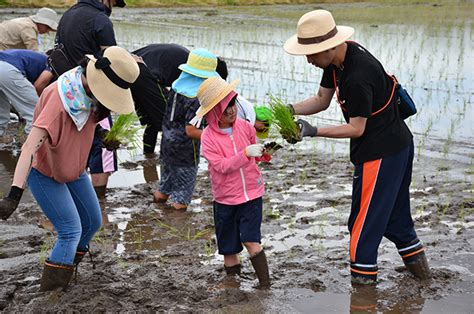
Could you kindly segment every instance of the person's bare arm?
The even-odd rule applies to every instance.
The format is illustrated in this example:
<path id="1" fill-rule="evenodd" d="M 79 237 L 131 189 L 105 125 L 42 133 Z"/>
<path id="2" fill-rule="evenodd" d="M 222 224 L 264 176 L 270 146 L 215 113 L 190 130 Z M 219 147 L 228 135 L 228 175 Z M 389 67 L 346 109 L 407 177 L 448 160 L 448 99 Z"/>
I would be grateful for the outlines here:
<path id="1" fill-rule="evenodd" d="M 48 138 L 49 135 L 45 129 L 39 128 L 33 126 L 28 136 L 26 141 L 23 145 L 21 149 L 21 153 L 16 166 L 12 185 L 23 189 L 25 188 L 27 178 L 31 169 L 33 160 L 35 154 Z"/>
<path id="2" fill-rule="evenodd" d="M 292 105 L 295 111 L 295 114 L 300 115 L 309 115 L 317 113 L 326 110 L 329 106 L 335 91 L 335 89 L 327 88 L 323 87 L 319 87 L 318 93 L 314 96 L 307 99 L 301 102 Z"/>
<path id="3" fill-rule="evenodd" d="M 36 80 L 34 84 L 34 86 L 38 95 L 39 96 L 40 96 L 42 92 L 49 84 L 53 76 L 52 72 L 45 70 L 40 75 Z"/>
<path id="4" fill-rule="evenodd" d="M 202 130 L 192 125 L 187 125 L 185 131 L 186 129 L 186 135 L 191 138 L 193 139 L 200 140 L 202 132 Z"/>
<path id="5" fill-rule="evenodd" d="M 366 125 L 367 118 L 363 117 L 353 117 L 349 119 L 349 123 L 347 124 L 336 126 L 321 127 L 317 129 L 317 135 L 315 135 L 319 137 L 340 138 L 356 138 L 360 137 L 364 133 Z"/>

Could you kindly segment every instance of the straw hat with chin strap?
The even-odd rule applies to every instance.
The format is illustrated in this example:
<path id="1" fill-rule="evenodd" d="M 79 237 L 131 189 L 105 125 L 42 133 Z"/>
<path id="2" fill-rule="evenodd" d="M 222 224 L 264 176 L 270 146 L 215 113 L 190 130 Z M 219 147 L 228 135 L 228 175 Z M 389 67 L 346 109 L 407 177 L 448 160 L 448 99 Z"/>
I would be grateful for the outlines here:
<path id="1" fill-rule="evenodd" d="M 125 49 L 117 46 L 111 46 L 104 51 L 103 57 L 96 58 L 92 55 L 86 55 L 90 60 L 87 66 L 86 72 L 87 80 L 90 90 L 97 100 L 110 110 L 119 114 L 127 114 L 134 111 L 134 104 L 131 92 L 130 87 L 139 76 L 139 68 L 136 61 L 133 58 Z"/>
<path id="2" fill-rule="evenodd" d="M 331 13 L 325 10 L 315 10 L 305 14 L 299 19 L 297 27 L 297 33 L 287 40 L 284 45 L 284 49 L 287 53 L 295 55 L 310 55 L 325 51 L 335 47 L 345 42 L 350 37 L 353 35 L 354 31 L 353 27 L 343 26 L 337 26 Z"/>
<path id="3" fill-rule="evenodd" d="M 201 85 L 198 91 L 197 95 L 200 105 L 196 113 L 196 117 L 201 118 L 203 117 L 222 100 L 239 84 L 239 80 L 234 80 L 229 85 L 226 81 L 219 77 L 212 77 L 205 80 Z"/>

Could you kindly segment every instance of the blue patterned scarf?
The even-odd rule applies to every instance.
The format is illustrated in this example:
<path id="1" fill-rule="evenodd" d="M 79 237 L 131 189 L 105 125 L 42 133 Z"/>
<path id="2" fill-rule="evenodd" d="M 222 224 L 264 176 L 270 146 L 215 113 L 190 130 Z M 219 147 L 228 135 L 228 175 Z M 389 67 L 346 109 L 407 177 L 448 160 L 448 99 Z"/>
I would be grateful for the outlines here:
<path id="1" fill-rule="evenodd" d="M 92 101 L 87 95 L 82 83 L 81 76 L 83 72 L 83 68 L 79 66 L 66 72 L 59 77 L 57 83 L 59 94 L 65 110 L 74 122 L 79 132 L 83 128 L 87 121 L 91 112 Z"/>

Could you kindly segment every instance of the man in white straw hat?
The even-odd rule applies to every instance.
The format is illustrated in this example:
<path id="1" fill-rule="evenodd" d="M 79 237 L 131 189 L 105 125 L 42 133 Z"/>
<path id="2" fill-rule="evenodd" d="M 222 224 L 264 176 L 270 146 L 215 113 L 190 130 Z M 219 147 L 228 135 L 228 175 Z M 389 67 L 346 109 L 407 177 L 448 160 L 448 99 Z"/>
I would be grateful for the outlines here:
<path id="1" fill-rule="evenodd" d="M 383 236 L 394 242 L 408 270 L 419 279 L 426 279 L 431 277 L 423 246 L 417 236 L 411 215 L 409 189 L 411 178 L 413 155 L 413 145 L 412 134 L 401 117 L 394 94 L 395 82 L 385 71 L 381 63 L 363 47 L 357 43 L 346 41 L 354 32 L 353 28 L 336 24 L 330 12 L 323 10 L 316 10 L 304 14 L 298 22 L 297 33 L 285 42 L 284 48 L 289 54 L 306 56 L 308 63 L 324 70 L 317 95 L 290 106 L 295 114 L 304 115 L 316 114 L 327 109 L 335 92 L 346 122 L 339 126 L 316 127 L 301 119 L 297 121 L 302 137 L 350 138 L 350 158 L 355 166 L 351 213 L 348 224 L 351 236 L 350 243 L 350 265 L 353 282 L 375 283 L 378 271 L 377 264 L 377 250 Z"/>
<path id="2" fill-rule="evenodd" d="M 54 226 L 58 236 L 56 243 L 45 263 L 40 288 L 41 292 L 59 288 L 66 289 L 71 279 L 74 269 L 88 250 L 89 243 L 102 224 L 101 209 L 89 177 L 85 170 L 97 123 L 111 111 L 121 114 L 133 113 L 134 107 L 130 86 L 139 76 L 139 68 L 133 57 L 125 49 L 115 46 L 106 49 L 103 57 L 88 56 L 83 66 L 76 67 L 66 72 L 44 90 L 36 106 L 32 129 L 22 149 L 17 165 L 9 194 L 0 201 L 0 218 L 6 220 L 17 208 L 27 182 L 29 188 L 42 210 Z"/>
<path id="3" fill-rule="evenodd" d="M 0 23 L 0 50 L 15 49 L 27 49 L 35 51 L 39 51 L 38 44 L 38 34 L 43 34 L 57 30 L 58 22 L 58 15 L 54 10 L 47 8 L 40 8 L 36 14 L 28 17 L 17 18 Z"/>

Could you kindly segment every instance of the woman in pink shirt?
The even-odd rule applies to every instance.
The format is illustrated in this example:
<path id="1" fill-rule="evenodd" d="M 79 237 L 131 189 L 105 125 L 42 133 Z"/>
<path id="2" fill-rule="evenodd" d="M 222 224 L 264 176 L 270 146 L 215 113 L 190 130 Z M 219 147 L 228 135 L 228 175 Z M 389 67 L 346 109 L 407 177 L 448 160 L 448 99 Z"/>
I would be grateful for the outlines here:
<path id="1" fill-rule="evenodd" d="M 101 213 L 98 200 L 85 169 L 97 122 L 101 120 L 112 111 L 122 114 L 133 112 L 134 106 L 129 86 L 137 79 L 139 72 L 138 65 L 132 56 L 122 48 L 114 46 L 106 49 L 102 57 L 96 58 L 88 54 L 83 66 L 79 66 L 61 75 L 56 82 L 47 87 L 42 93 L 35 110 L 32 129 L 23 147 L 17 164 L 11 189 L 9 195 L 0 201 L 0 217 L 5 220 L 14 212 L 19 202 L 27 181 L 30 189 L 42 210 L 55 227 L 58 238 L 44 267 L 40 290 L 45 291 L 67 287 L 73 273 L 74 265 L 80 261 L 87 250 L 90 241 L 102 223 Z"/>
<path id="2" fill-rule="evenodd" d="M 256 143 L 256 132 L 254 126 L 244 120 L 237 118 L 237 108 L 235 102 L 237 94 L 233 89 L 237 83 L 228 84 L 222 78 L 214 77 L 206 80 L 199 89 L 198 98 L 201 106 L 197 112 L 197 119 L 205 116 L 208 125 L 202 133 L 201 142 L 203 156 L 207 159 L 214 201 L 214 218 L 219 254 L 224 255 L 224 264 L 227 275 L 240 275 L 241 267 L 238 255 L 242 250 L 244 245 L 249 252 L 251 261 L 259 281 L 259 288 L 268 288 L 270 284 L 268 266 L 265 253 L 261 246 L 262 198 L 264 191 L 264 184 L 263 179 L 256 163 L 264 153 L 264 146 Z"/>

